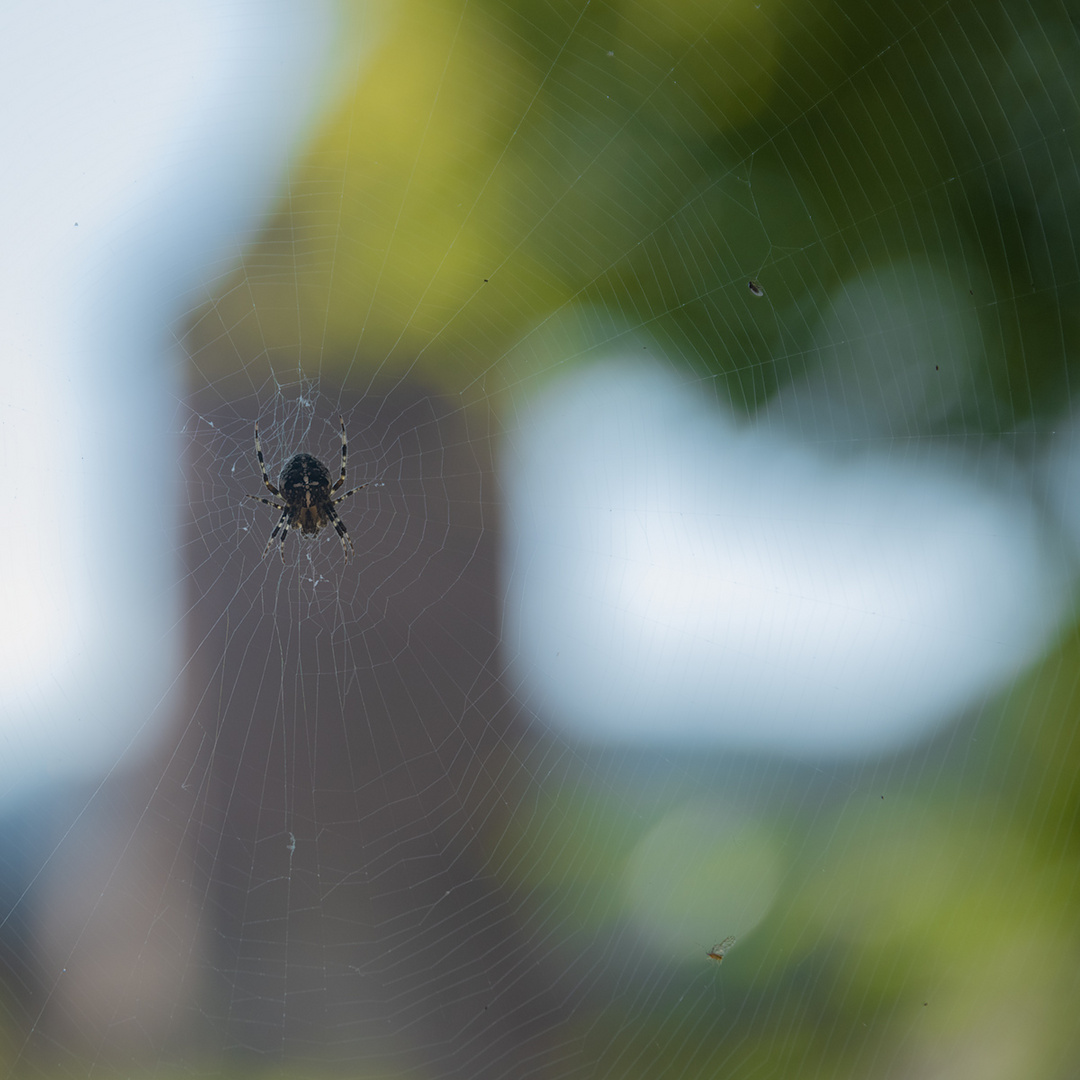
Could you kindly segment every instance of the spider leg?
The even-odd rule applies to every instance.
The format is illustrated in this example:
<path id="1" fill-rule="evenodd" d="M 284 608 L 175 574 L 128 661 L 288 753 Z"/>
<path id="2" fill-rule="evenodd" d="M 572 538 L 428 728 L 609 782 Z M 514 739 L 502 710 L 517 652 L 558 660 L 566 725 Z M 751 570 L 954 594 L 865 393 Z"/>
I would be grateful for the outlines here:
<path id="1" fill-rule="evenodd" d="M 341 542 L 346 563 L 348 560 L 350 547 L 355 552 L 351 538 L 344 523 L 337 514 L 333 506 L 331 504 L 327 509 L 327 516 L 338 535 Z M 348 541 L 348 548 L 345 546 Z"/>
<path id="2" fill-rule="evenodd" d="M 346 431 L 343 416 L 340 418 L 342 436 L 341 457 L 341 471 L 340 476 L 336 483 L 330 488 L 331 492 L 338 490 L 344 484 L 346 476 L 347 448 Z"/>
<path id="3" fill-rule="evenodd" d="M 285 508 L 282 504 L 274 502 L 273 500 L 253 495 L 246 495 L 245 497 L 251 498 L 262 503 L 280 510 Z"/>
<path id="4" fill-rule="evenodd" d="M 350 490 L 349 491 L 333 500 L 333 504 L 336 505 L 367 486 L 368 486 L 368 482 L 357 487 Z"/>
<path id="5" fill-rule="evenodd" d="M 255 445 L 257 457 L 262 474 L 262 478 L 266 486 L 272 494 L 280 496 L 281 492 L 270 481 L 265 465 L 259 437 L 258 424 L 256 420 L 255 427 Z"/>
<path id="6" fill-rule="evenodd" d="M 287 522 L 289 514 L 288 508 L 284 508 L 282 514 L 274 528 L 263 552 L 262 559 L 268 554 L 283 526 L 285 526 L 285 531 L 282 536 L 281 549 L 281 555 L 283 563 L 284 561 L 284 555 L 283 550 L 285 537 L 288 531 Z"/>

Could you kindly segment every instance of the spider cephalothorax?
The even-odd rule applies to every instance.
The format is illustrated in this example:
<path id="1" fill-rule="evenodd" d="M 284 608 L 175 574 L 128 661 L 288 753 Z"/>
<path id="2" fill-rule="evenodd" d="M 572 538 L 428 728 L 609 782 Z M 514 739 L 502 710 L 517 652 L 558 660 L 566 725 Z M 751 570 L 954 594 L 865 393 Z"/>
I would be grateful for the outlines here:
<path id="1" fill-rule="evenodd" d="M 284 562 L 284 544 L 289 530 L 299 529 L 303 535 L 315 535 L 325 526 L 332 525 L 339 536 L 346 561 L 353 543 L 346 528 L 336 511 L 336 505 L 367 485 L 360 485 L 335 498 L 332 494 L 344 484 L 346 475 L 347 449 L 345 426 L 341 417 L 342 444 L 341 449 L 341 471 L 338 480 L 331 486 L 329 470 L 317 457 L 306 453 L 297 453 L 287 460 L 280 474 L 278 488 L 271 484 L 263 458 L 257 422 L 255 426 L 255 449 L 265 486 L 284 502 L 279 503 L 267 498 L 253 495 L 249 497 L 283 511 L 262 554 L 264 558 L 281 532 L 280 555 Z"/>

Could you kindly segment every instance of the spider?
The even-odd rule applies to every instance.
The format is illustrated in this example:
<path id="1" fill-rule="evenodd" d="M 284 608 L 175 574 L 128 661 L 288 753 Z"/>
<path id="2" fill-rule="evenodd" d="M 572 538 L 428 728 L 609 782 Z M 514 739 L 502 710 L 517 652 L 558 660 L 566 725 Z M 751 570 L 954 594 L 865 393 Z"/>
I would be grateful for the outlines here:
<path id="1" fill-rule="evenodd" d="M 331 495 L 344 484 L 346 476 L 347 448 L 345 424 L 341 417 L 341 471 L 338 479 L 331 487 L 329 470 L 317 457 L 306 453 L 297 453 L 287 460 L 280 474 L 278 488 L 271 484 L 264 462 L 257 421 L 255 425 L 255 448 L 264 483 L 271 493 L 282 498 L 282 503 L 256 495 L 246 496 L 282 511 L 263 552 L 263 559 L 270 550 L 277 536 L 281 533 L 280 552 L 283 564 L 285 540 L 290 529 L 299 529 L 303 535 L 315 536 L 324 526 L 332 524 L 339 537 L 347 562 L 352 542 L 345 525 L 336 512 L 335 506 L 366 486 L 362 484 L 335 498 Z"/>

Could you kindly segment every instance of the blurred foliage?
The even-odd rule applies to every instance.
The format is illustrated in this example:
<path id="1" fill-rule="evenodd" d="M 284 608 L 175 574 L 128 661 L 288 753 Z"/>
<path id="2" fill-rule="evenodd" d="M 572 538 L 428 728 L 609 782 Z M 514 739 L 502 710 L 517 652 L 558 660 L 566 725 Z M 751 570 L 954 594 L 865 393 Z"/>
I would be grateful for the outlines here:
<path id="1" fill-rule="evenodd" d="M 1023 831 L 1027 848 L 1052 864 L 1075 867 L 1080 856 L 1080 626 L 1070 626 L 1055 649 L 1009 693 L 1002 705 L 1002 721 L 993 748 L 1001 790 L 996 817 Z M 1073 904 L 1080 909 L 1080 873 L 1063 869 Z"/>
<path id="2" fill-rule="evenodd" d="M 978 728 L 988 747 L 958 758 L 943 740 L 872 783 L 858 766 L 837 767 L 820 807 L 799 817 L 744 790 L 758 810 L 758 824 L 739 833 L 760 860 L 769 835 L 786 835 L 786 880 L 764 921 L 740 938 L 720 969 L 699 950 L 634 931 L 635 913 L 626 895 L 627 872 L 651 834 L 675 851 L 674 835 L 652 827 L 685 815 L 695 785 L 673 764 L 678 784 L 653 773 L 651 790 L 596 782 L 595 775 L 571 767 L 544 785 L 542 801 L 519 813 L 490 844 L 498 874 L 524 890 L 542 916 L 546 945 L 562 952 L 564 963 L 605 969 L 610 1005 L 587 1013 L 574 1025 L 593 1060 L 617 1075 L 753 1075 L 759 1068 L 780 1075 L 864 1076 L 875 1060 L 910 1076 L 998 1078 L 1053 1075 L 1080 1050 L 1073 1023 L 1080 956 L 1080 893 L 1074 844 L 1076 771 L 1063 753 L 1076 739 L 1056 696 L 1077 697 L 1076 639 L 1067 668 L 1059 655 Z M 740 862 L 723 842 L 724 813 L 716 813 L 716 838 L 697 847 L 701 878 L 687 879 L 676 856 L 675 895 L 692 892 L 698 882 L 713 893 L 716 935 L 728 930 L 720 914 L 724 890 L 758 888 L 753 860 Z M 1036 841 L 1052 830 L 1053 850 Z"/>
<path id="3" fill-rule="evenodd" d="M 772 796 L 739 779 L 754 769 L 706 755 L 689 771 L 677 761 L 650 769 L 648 786 L 603 781 L 584 763 L 549 776 L 540 796 L 488 842 L 498 873 L 528 893 L 559 935 L 549 941 L 571 966 L 575 960 L 607 969 L 612 1003 L 582 1015 L 574 1026 L 598 1070 L 625 1076 L 799 1075 L 951 1077 L 1005 1078 L 1066 1075 L 1080 1050 L 1074 1022 L 1080 963 L 1080 874 L 1077 846 L 1080 815 L 1080 633 L 1072 626 L 1052 653 L 996 701 L 929 744 L 884 764 L 835 764 L 818 790 L 771 775 Z M 697 951 L 633 932 L 635 912 L 627 900 L 627 872 L 650 837 L 662 836 L 666 852 L 676 851 L 676 837 L 655 827 L 719 792 L 754 825 L 737 834 L 762 848 L 784 836 L 786 879 L 765 919 L 740 940 L 719 969 Z M 724 890 L 756 888 L 753 863 L 740 863 L 724 840 L 725 804 L 717 804 L 715 835 L 701 837 L 695 849 L 703 886 L 715 895 L 716 936 L 728 930 L 719 914 Z M 677 858 L 668 873 L 680 895 L 694 889 Z"/>
<path id="4" fill-rule="evenodd" d="M 243 363 L 266 351 L 274 369 L 329 371 L 366 383 L 372 371 L 418 369 L 422 378 L 454 394 L 499 368 L 509 350 L 528 354 L 531 332 L 568 305 L 600 306 L 660 342 L 671 359 L 723 379 L 725 398 L 751 409 L 815 358 L 810 343 L 822 304 L 853 275 L 897 261 L 929 263 L 972 300 L 984 329 L 983 378 L 964 425 L 993 433 L 1057 410 L 1080 334 L 1074 219 L 1080 210 L 1080 184 L 1071 148 L 1080 129 L 1080 107 L 1074 94 L 1080 63 L 1074 15 L 1053 4 L 803 3 L 795 11 L 774 0 L 742 5 L 691 0 L 611 3 L 407 0 L 378 8 L 380 20 L 356 23 L 358 72 L 296 166 L 280 211 L 213 303 Z M 749 277 L 762 280 L 765 304 L 748 295 Z M 541 368 L 565 358 L 536 354 Z"/>

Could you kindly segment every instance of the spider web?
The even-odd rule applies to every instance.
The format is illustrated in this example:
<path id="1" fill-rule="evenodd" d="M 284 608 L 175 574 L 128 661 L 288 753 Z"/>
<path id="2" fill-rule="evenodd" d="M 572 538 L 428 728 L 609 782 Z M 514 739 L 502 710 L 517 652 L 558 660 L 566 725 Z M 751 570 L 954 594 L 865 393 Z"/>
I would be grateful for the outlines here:
<path id="1" fill-rule="evenodd" d="M 129 727 L 70 771 L 13 742 L 4 840 L 2 1057 L 12 1076 L 685 1077 L 1067 1077 L 1077 1054 L 1076 640 L 1072 603 L 1077 525 L 1069 374 L 1077 346 L 1080 35 L 1068 6 L 1017 0 L 994 4 L 455 2 L 338 11 L 294 86 L 334 55 L 333 78 L 275 135 L 281 184 L 268 208 L 251 176 L 234 196 L 241 225 L 217 223 L 215 199 L 188 208 L 208 232 L 188 271 L 166 265 L 150 308 L 167 391 L 126 370 L 151 464 L 126 445 L 72 485 L 104 491 L 141 546 L 171 482 L 183 511 L 157 532 L 177 588 L 148 586 L 149 630 L 134 621 L 92 681 L 96 705 L 40 706 L 50 716 L 92 708 L 129 716 Z M 294 452 L 314 453 L 337 478 L 341 417 L 349 435 L 348 487 L 367 485 L 338 508 L 356 551 L 346 563 L 333 528 L 261 555 L 279 513 L 244 497 L 265 494 L 252 441 L 256 419 L 271 479 Z M 282 4 L 284 45 L 251 47 L 260 68 L 301 50 Z M 146 642 L 163 667 L 139 690 Z"/>

